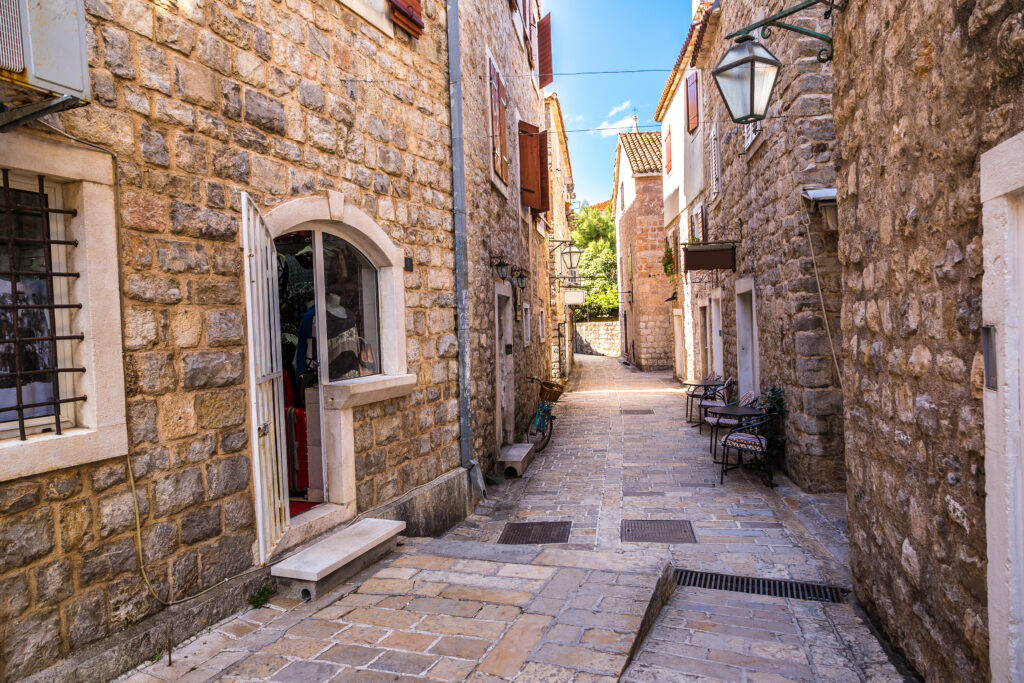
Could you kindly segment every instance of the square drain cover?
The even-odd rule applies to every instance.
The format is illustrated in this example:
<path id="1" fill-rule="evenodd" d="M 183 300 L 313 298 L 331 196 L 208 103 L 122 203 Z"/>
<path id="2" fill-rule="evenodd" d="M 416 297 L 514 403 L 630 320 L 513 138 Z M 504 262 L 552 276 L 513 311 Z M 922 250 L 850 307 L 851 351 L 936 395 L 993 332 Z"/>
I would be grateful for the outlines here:
<path id="1" fill-rule="evenodd" d="M 697 541 L 691 522 L 686 520 L 622 520 L 620 527 L 620 539 L 624 542 L 667 543 L 675 544 L 682 543 L 696 543 Z"/>
<path id="2" fill-rule="evenodd" d="M 654 410 L 650 409 L 621 409 L 619 414 L 626 415 L 649 415 L 654 414 Z"/>
<path id="3" fill-rule="evenodd" d="M 499 544 L 534 544 L 567 543 L 569 538 L 572 523 L 568 521 L 562 522 L 540 522 L 518 523 L 507 523 L 498 541 Z"/>

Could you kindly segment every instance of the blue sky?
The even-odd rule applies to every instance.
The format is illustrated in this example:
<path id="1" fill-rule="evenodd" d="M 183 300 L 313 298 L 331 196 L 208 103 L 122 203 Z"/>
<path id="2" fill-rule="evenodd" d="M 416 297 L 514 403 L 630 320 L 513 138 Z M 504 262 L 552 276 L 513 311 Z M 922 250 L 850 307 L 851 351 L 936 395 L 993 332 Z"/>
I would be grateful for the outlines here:
<path id="1" fill-rule="evenodd" d="M 544 13 L 552 12 L 552 42 L 555 73 L 641 69 L 665 69 L 656 73 L 573 76 L 555 76 L 555 82 L 545 90 L 558 93 L 568 130 L 631 126 L 635 108 L 642 130 L 656 130 L 653 118 L 662 91 L 688 31 L 693 12 L 690 0 L 543 0 Z M 572 132 L 568 134 L 577 198 L 593 204 L 610 198 L 613 184 L 614 154 L 618 131 L 605 130 L 600 132 Z"/>

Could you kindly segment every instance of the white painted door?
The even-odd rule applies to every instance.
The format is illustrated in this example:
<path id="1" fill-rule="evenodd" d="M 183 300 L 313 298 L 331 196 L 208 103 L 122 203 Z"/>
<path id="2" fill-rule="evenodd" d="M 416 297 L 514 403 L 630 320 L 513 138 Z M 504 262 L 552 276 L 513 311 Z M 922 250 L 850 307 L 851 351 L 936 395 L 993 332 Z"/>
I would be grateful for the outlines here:
<path id="1" fill-rule="evenodd" d="M 737 354 L 738 386 L 740 395 L 753 391 L 758 391 L 756 376 L 756 358 L 757 350 L 753 314 L 753 302 L 752 293 L 748 291 L 736 295 L 737 323 Z"/>
<path id="2" fill-rule="evenodd" d="M 720 377 L 724 376 L 724 367 L 722 331 L 721 298 L 711 298 L 711 345 L 713 364 L 712 370 Z"/>
<path id="3" fill-rule="evenodd" d="M 495 352 L 496 374 L 496 421 L 498 446 L 514 442 L 514 371 L 513 340 L 513 316 L 511 290 L 507 285 L 499 285 L 496 295 L 496 331 Z"/>
<path id="4" fill-rule="evenodd" d="M 277 256 L 274 242 L 255 203 L 247 193 L 242 194 L 242 225 L 247 317 L 252 461 L 261 565 L 265 563 L 289 526 L 288 490 L 280 329 Z"/>
<path id="5" fill-rule="evenodd" d="M 675 359 L 675 377 L 685 380 L 687 375 L 685 367 L 686 363 L 683 334 L 684 330 L 682 310 L 673 310 L 673 324 Z"/>

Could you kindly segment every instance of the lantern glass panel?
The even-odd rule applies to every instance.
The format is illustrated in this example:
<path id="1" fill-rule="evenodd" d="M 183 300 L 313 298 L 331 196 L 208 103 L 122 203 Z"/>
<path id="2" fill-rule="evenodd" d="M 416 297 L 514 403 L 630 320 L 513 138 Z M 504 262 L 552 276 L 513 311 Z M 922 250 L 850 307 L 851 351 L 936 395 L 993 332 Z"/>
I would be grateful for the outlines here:
<path id="1" fill-rule="evenodd" d="M 754 96 L 752 114 L 761 118 L 765 117 L 779 69 L 777 65 L 761 62 L 754 62 Z"/>
<path id="2" fill-rule="evenodd" d="M 747 62 L 724 71 L 715 73 L 714 76 L 733 120 L 749 116 L 752 110 L 750 96 L 751 63 Z"/>

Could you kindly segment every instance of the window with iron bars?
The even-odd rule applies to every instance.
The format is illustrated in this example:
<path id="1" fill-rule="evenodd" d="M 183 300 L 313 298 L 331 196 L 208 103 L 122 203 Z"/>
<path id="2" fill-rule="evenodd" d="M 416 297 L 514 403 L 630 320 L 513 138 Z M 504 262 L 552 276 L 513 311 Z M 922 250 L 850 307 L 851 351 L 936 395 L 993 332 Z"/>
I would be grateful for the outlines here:
<path id="1" fill-rule="evenodd" d="M 73 313 L 82 306 L 71 301 L 72 283 L 80 274 L 71 270 L 73 251 L 78 242 L 67 238 L 64 217 L 76 215 L 74 211 L 62 209 L 61 186 L 41 176 L 22 176 L 2 169 L 0 190 L 0 438 L 17 437 L 24 441 L 29 434 L 47 432 L 61 434 L 62 430 L 75 425 L 75 406 L 86 398 L 77 394 L 75 379 L 86 369 L 74 365 L 75 346 L 84 336 L 73 332 Z"/>

